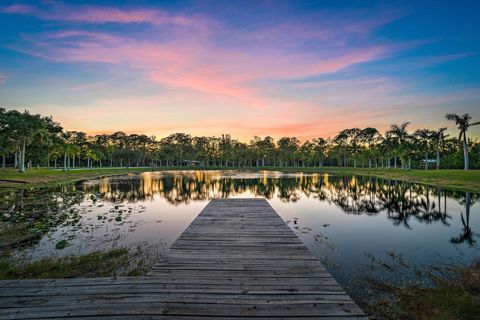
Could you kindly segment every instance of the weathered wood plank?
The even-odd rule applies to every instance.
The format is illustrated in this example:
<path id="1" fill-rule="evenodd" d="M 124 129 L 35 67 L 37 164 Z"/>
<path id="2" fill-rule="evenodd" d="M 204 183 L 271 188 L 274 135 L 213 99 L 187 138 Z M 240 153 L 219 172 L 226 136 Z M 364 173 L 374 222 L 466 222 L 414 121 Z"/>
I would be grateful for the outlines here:
<path id="1" fill-rule="evenodd" d="M 212 304 L 188 302 L 184 303 L 141 302 L 130 304 L 120 304 L 113 302 L 97 305 L 81 304 L 58 306 L 31 306 L 27 309 L 23 308 L 13 308 L 10 313 L 2 314 L 6 319 L 37 318 L 68 317 L 110 315 L 130 315 L 134 316 L 139 314 L 148 315 L 189 315 L 225 317 L 231 317 L 232 315 L 245 316 L 294 316 L 298 317 L 307 316 L 362 316 L 363 312 L 353 303 L 305 303 L 283 304 L 248 304 L 242 305 L 234 303 L 233 304 L 211 303 Z"/>
<path id="2" fill-rule="evenodd" d="M 77 279 L 8 280 L 0 282 L 0 319 L 62 319 L 72 317 L 83 319 L 103 318 L 108 319 L 208 319 L 216 318 L 255 319 L 289 319 L 301 317 L 305 319 L 368 319 L 362 311 L 264 199 L 218 199 L 210 202 L 187 228 L 156 265 L 152 267 L 149 276 L 132 277 Z"/>

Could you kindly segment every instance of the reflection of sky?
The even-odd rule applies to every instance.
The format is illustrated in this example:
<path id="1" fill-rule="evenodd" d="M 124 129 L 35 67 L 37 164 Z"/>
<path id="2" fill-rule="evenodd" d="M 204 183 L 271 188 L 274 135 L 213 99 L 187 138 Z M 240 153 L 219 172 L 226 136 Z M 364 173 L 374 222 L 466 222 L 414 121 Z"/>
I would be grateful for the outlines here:
<path id="1" fill-rule="evenodd" d="M 412 129 L 422 126 L 438 128 L 446 125 L 444 114 L 450 112 L 470 112 L 474 118 L 479 118 L 480 50 L 478 20 L 479 5 L 477 1 L 467 1 L 457 4 L 447 1 L 400 1 L 387 3 L 380 1 L 151 1 L 71 0 L 56 1 L 2 0 L 0 4 L 0 96 L 1 104 L 53 116 L 69 130 L 83 130 L 94 133 L 122 130 L 163 136 L 180 131 L 196 135 L 219 135 L 227 132 L 245 141 L 255 135 L 280 137 L 286 135 L 295 135 L 302 139 L 320 136 L 332 136 L 342 128 L 374 126 L 383 131 L 391 123 L 412 121 Z M 471 135 L 480 136 L 478 127 L 472 129 Z"/>
<path id="2" fill-rule="evenodd" d="M 114 247 L 127 247 L 131 248 L 137 245 L 150 245 L 161 254 L 183 231 L 208 202 L 192 202 L 187 205 L 173 206 L 158 195 L 151 199 L 131 204 L 126 203 L 114 212 L 108 212 L 115 209 L 116 204 L 106 201 L 98 201 L 94 203 L 88 199 L 73 207 L 79 209 L 82 216 L 82 227 L 61 227 L 42 239 L 39 245 L 28 250 L 28 255 L 34 258 L 48 257 L 52 254 L 63 256 L 71 254 L 82 254 Z M 56 242 L 62 239 L 68 239 L 70 245 L 61 250 L 54 250 Z M 127 210 L 132 209 L 131 213 L 121 213 L 122 221 L 118 222 L 114 219 L 119 215 L 118 210 Z M 99 220 L 97 216 L 107 216 L 107 220 Z"/>
<path id="3" fill-rule="evenodd" d="M 395 226 L 381 213 L 377 216 L 345 214 L 338 206 L 310 198 L 303 197 L 295 203 L 287 203 L 274 199 L 269 201 L 274 209 L 281 215 L 283 219 L 293 221 L 295 216 L 299 218 L 297 224 L 299 228 L 296 232 L 303 242 L 307 243 L 310 249 L 324 262 L 326 266 L 339 281 L 349 281 L 357 269 L 365 268 L 364 264 L 368 261 L 365 254 L 369 253 L 380 259 L 389 260 L 386 253 L 391 251 L 402 254 L 404 259 L 408 262 L 423 265 L 438 263 L 471 262 L 473 257 L 478 257 L 480 253 L 478 245 L 474 248 L 469 248 L 467 244 L 452 245 L 450 239 L 459 235 L 462 231 L 460 213 L 465 211 L 464 207 L 459 204 L 454 200 L 448 199 L 448 213 L 451 217 L 449 226 L 436 222 L 428 224 L 410 219 L 411 230 L 401 226 Z M 480 205 L 476 204 L 471 208 L 470 225 L 473 230 L 480 230 Z M 313 228 L 309 233 L 301 233 L 304 227 Z M 321 235 L 319 240 L 315 242 L 315 235 Z M 293 223 L 289 223 L 289 227 L 294 227 Z"/>
<path id="4" fill-rule="evenodd" d="M 371 254 L 378 258 L 387 260 L 386 253 L 391 251 L 401 254 L 407 262 L 425 265 L 437 262 L 445 263 L 468 262 L 479 255 L 480 203 L 472 201 L 470 212 L 470 227 L 474 233 L 473 239 L 477 241 L 472 248 L 466 243 L 454 245 L 449 241 L 462 233 L 461 213 L 465 214 L 465 206 L 459 202 L 464 200 L 464 193 L 455 193 L 456 199 L 450 196 L 446 197 L 447 225 L 440 220 L 425 221 L 412 214 L 407 220 L 408 227 L 402 223 L 396 226 L 385 210 L 373 216 L 364 212 L 347 213 L 337 204 L 338 195 L 348 192 L 349 203 L 355 203 L 352 190 L 362 190 L 363 194 L 357 199 L 381 199 L 378 189 L 388 190 L 387 185 L 378 185 L 376 194 L 362 188 L 376 185 L 373 178 L 349 178 L 339 179 L 335 176 L 312 174 L 251 173 L 211 171 L 199 172 L 198 171 L 145 173 L 123 177 L 106 178 L 82 184 L 87 193 L 83 202 L 75 206 L 82 217 L 82 227 L 61 227 L 41 240 L 40 244 L 26 252 L 34 258 L 48 256 L 53 252 L 58 255 L 81 254 L 112 247 L 135 246 L 154 246 L 160 253 L 176 239 L 208 202 L 209 199 L 225 196 L 234 197 L 259 197 L 258 185 L 263 184 L 276 190 L 268 201 L 272 206 L 334 275 L 343 283 L 352 281 L 356 272 L 365 267 L 369 261 L 365 254 Z M 418 199 L 426 200 L 425 187 L 411 184 L 416 191 L 412 192 L 412 197 L 421 194 Z M 71 245 L 62 250 L 54 250 L 55 243 L 61 239 L 69 239 Z M 279 181 L 288 181 L 290 198 L 285 198 L 285 192 L 280 194 Z M 247 187 L 235 190 L 231 179 L 243 182 Z M 119 199 L 118 194 L 131 195 L 119 203 L 109 199 Z M 436 203 L 438 199 L 430 188 L 429 200 Z M 318 200 L 318 191 L 325 191 L 326 200 Z M 99 200 L 93 203 L 89 194 L 96 194 Z M 114 221 L 122 209 L 122 221 Z M 174 185 L 163 190 L 172 180 Z M 440 199 L 443 211 L 444 199 L 443 195 Z M 472 194 L 472 199 L 477 199 L 477 195 Z M 307 195 L 303 190 L 309 190 Z"/>

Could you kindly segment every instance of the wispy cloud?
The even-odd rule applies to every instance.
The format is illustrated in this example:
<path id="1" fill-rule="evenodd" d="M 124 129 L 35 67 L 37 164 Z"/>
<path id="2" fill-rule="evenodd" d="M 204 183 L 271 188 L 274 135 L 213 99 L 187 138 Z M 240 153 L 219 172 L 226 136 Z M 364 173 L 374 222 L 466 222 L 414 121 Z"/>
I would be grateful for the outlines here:
<path id="1" fill-rule="evenodd" d="M 33 16 L 39 19 L 93 24 L 116 23 L 146 23 L 154 25 L 174 25 L 188 27 L 206 27 L 206 20 L 198 16 L 177 15 L 171 14 L 163 10 L 157 9 L 132 8 L 124 9 L 114 7 L 94 6 L 85 5 L 81 6 L 67 5 L 61 2 L 53 2 L 49 1 L 42 5 L 38 6 L 26 5 L 12 5 L 0 8 L 0 12 L 11 14 L 16 14 Z"/>
<path id="2" fill-rule="evenodd" d="M 105 88 L 109 83 L 109 81 L 99 81 L 97 82 L 87 83 L 75 85 L 70 87 L 65 90 L 69 91 L 85 91 L 94 90 L 102 88 Z"/>
<path id="3" fill-rule="evenodd" d="M 79 70 L 88 69 L 93 80 L 83 79 L 66 82 L 59 93 L 77 98 L 67 110 L 54 97 L 45 99 L 53 102 L 38 107 L 48 114 L 54 114 L 67 128 L 96 132 L 117 130 L 136 131 L 142 123 L 140 131 L 161 136 L 179 130 L 197 134 L 219 134 L 226 131 L 245 139 L 254 134 L 279 136 L 294 135 L 304 139 L 335 134 L 340 127 L 374 125 L 382 129 L 392 121 L 412 120 L 404 111 L 420 105 L 429 113 L 436 107 L 461 102 L 461 97 L 444 94 L 437 100 L 428 95 L 401 95 L 408 83 L 395 77 L 395 73 L 384 74 L 392 67 L 384 62 L 399 54 L 425 44 L 430 40 L 414 39 L 402 41 L 378 36 L 377 32 L 405 14 L 402 10 L 386 10 L 348 11 L 341 14 L 321 11 L 302 16 L 287 15 L 265 20 L 255 18 L 246 22 L 213 16 L 209 10 L 169 10 L 151 7 L 72 5 L 54 1 L 44 1 L 37 5 L 13 5 L 0 8 L 0 13 L 36 17 L 39 25 L 49 26 L 36 32 L 21 35 L 15 43 L 6 44 L 8 48 L 56 65 Z M 403 67 L 413 69 L 465 58 L 474 52 L 412 59 L 396 59 L 405 63 Z M 114 76 L 119 74 L 128 77 L 140 87 L 154 88 L 147 94 L 125 90 Z M 377 62 L 384 73 L 361 72 Z M 99 81 L 99 79 L 115 79 L 111 81 Z M 0 75 L 0 83 L 6 79 Z"/>
<path id="4" fill-rule="evenodd" d="M 4 74 L 0 73 L 0 85 L 4 84 L 6 82 L 7 78 L 8 77 Z"/>
<path id="5" fill-rule="evenodd" d="M 405 62 L 399 64 L 399 66 L 403 68 L 408 67 L 424 68 L 444 63 L 454 61 L 465 58 L 480 54 L 477 52 L 466 52 L 464 53 L 458 53 L 454 54 L 442 55 L 423 57 L 411 59 Z"/>
<path id="6" fill-rule="evenodd" d="M 161 34 L 157 37 L 144 38 L 100 32 L 77 30 L 65 30 L 45 34 L 25 37 L 22 43 L 12 46 L 17 51 L 59 62 L 96 63 L 106 63 L 144 71 L 145 77 L 164 86 L 188 89 L 244 101 L 249 106 L 259 107 L 266 104 L 255 82 L 268 79 L 283 79 L 302 78 L 320 74 L 333 73 L 354 65 L 379 59 L 391 53 L 391 48 L 386 44 L 377 44 L 358 46 L 335 45 L 331 47 L 325 46 L 323 50 L 301 50 L 302 41 L 286 48 L 282 45 L 277 45 L 259 40 L 248 49 L 235 45 L 229 46 L 218 40 L 218 34 L 212 34 L 208 37 L 199 39 L 192 33 L 172 34 Z M 221 35 L 230 34 L 229 42 L 235 41 L 236 35 L 234 31 L 224 28 Z M 245 36 L 241 35 L 236 41 L 242 42 Z"/>

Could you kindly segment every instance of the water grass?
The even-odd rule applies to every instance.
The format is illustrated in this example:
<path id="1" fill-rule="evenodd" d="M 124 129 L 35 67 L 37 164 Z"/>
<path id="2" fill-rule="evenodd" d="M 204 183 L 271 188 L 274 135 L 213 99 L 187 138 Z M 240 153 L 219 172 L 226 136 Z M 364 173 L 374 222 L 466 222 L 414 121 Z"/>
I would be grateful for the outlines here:
<path id="1" fill-rule="evenodd" d="M 142 249 L 142 245 L 135 248 L 114 248 L 109 250 L 93 252 L 83 255 L 72 255 L 60 258 L 56 257 L 51 257 L 31 262 L 24 262 L 7 258 L 0 261 L 0 279 L 42 279 L 84 277 L 132 276 L 146 275 L 153 262 L 148 256 L 148 249 Z"/>
<path id="2" fill-rule="evenodd" d="M 369 314 L 377 319 L 402 320 L 476 320 L 480 314 L 480 261 L 475 261 L 468 265 L 440 265 L 421 267 L 405 262 L 400 255 L 391 255 L 392 260 L 388 262 L 377 259 L 374 264 L 388 273 L 395 274 L 404 280 L 399 283 L 388 277 L 380 279 L 376 277 L 368 280 L 374 290 L 370 293 L 372 297 L 370 301 L 364 300 L 362 304 Z M 418 280 L 412 280 L 411 276 L 412 272 Z"/>
<path id="3" fill-rule="evenodd" d="M 470 266 L 464 267 L 458 267 L 454 272 L 454 276 L 446 278 L 434 277 L 435 286 L 431 287 L 412 284 L 402 287 L 386 286 L 385 290 L 391 292 L 394 298 L 383 298 L 371 303 L 368 309 L 370 313 L 381 319 L 404 320 L 470 320 L 479 319 L 480 311 L 480 263 L 475 263 Z"/>

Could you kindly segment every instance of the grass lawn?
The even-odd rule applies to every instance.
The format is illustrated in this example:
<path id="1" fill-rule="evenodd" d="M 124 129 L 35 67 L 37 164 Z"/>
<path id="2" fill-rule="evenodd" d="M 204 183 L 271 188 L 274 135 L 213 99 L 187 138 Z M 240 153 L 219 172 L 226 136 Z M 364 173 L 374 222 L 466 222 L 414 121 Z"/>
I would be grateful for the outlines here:
<path id="1" fill-rule="evenodd" d="M 480 170 L 468 170 L 470 171 L 445 169 L 439 170 L 413 170 L 389 169 L 339 168 L 332 168 L 327 171 L 341 173 L 373 176 L 385 178 L 389 178 L 432 185 L 446 187 L 454 189 L 467 191 L 480 192 Z"/>
<path id="2" fill-rule="evenodd" d="M 350 168 L 332 167 L 312 168 L 314 167 L 300 168 L 260 167 L 253 168 L 213 167 L 167 167 L 151 168 L 145 167 L 143 168 L 96 168 L 92 170 L 88 169 L 76 169 L 64 172 L 60 170 L 38 169 L 31 169 L 24 173 L 20 173 L 12 169 L 0 170 L 0 187 L 12 187 L 17 188 L 45 186 L 60 184 L 72 181 L 113 175 L 124 174 L 131 172 L 137 172 L 167 170 L 219 170 L 223 169 L 258 170 L 271 170 L 287 172 L 306 172 L 310 173 L 317 172 L 334 173 L 352 175 L 363 175 L 395 179 L 438 186 L 467 191 L 480 192 L 480 170 L 472 170 L 468 171 L 460 170 L 408 170 L 376 168 Z"/>
<path id="3" fill-rule="evenodd" d="M 11 187 L 15 188 L 34 187 L 51 186 L 68 182 L 79 180 L 96 178 L 106 176 L 126 174 L 130 172 L 136 172 L 151 171 L 151 168 L 132 168 L 128 169 L 124 168 L 96 168 L 91 170 L 89 169 L 74 169 L 69 171 L 55 170 L 43 168 L 38 169 L 28 169 L 25 173 L 21 173 L 16 170 L 8 169 L 0 169 L 0 187 Z"/>

